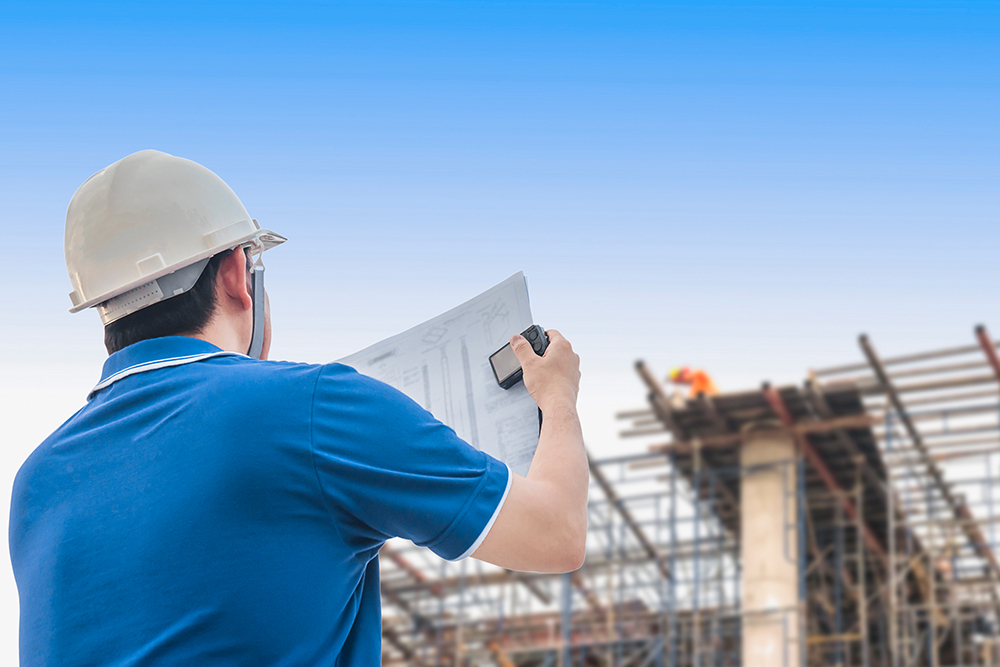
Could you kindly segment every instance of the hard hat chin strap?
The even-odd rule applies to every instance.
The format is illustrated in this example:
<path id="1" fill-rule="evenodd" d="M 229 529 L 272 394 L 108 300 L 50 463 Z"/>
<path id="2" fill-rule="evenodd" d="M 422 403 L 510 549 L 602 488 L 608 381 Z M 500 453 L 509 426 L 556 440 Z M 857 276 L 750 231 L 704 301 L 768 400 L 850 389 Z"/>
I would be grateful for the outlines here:
<path id="1" fill-rule="evenodd" d="M 264 267 L 261 253 L 254 264 L 252 271 L 252 293 L 253 309 L 251 342 L 247 353 L 251 358 L 260 359 L 262 351 L 265 325 L 265 302 L 264 279 Z"/>

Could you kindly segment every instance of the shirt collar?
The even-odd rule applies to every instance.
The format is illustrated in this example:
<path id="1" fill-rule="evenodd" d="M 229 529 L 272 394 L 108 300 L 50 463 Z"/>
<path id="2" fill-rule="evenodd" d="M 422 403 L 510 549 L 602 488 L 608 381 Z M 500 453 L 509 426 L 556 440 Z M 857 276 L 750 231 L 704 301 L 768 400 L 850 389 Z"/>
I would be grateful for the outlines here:
<path id="1" fill-rule="evenodd" d="M 99 391 L 119 380 L 134 374 L 174 366 L 200 361 L 204 359 L 222 356 L 246 356 L 233 352 L 224 351 L 213 344 L 203 340 L 184 336 L 171 336 L 140 341 L 114 353 L 105 361 L 100 382 L 93 388 L 88 396 L 88 401 Z"/>

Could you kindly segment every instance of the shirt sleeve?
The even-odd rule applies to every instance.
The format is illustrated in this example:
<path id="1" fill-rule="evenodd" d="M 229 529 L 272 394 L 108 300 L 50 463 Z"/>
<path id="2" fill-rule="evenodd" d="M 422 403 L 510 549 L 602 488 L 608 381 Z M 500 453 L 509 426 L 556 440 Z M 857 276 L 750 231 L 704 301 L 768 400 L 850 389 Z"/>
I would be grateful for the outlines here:
<path id="1" fill-rule="evenodd" d="M 404 537 L 450 561 L 473 554 L 491 528 L 509 491 L 512 475 L 505 464 L 465 443 L 455 432 L 402 393 L 385 384 L 337 363 L 322 367 L 314 392 L 312 410 L 312 454 L 323 496 L 335 519 L 342 514 L 364 538 L 380 542 L 391 537 Z"/>

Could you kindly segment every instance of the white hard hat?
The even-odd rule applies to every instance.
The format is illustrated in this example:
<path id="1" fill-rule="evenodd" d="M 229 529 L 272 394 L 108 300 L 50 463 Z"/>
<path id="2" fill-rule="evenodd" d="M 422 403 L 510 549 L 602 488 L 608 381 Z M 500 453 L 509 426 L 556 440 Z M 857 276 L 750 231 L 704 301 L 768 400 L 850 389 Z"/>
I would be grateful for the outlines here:
<path id="1" fill-rule="evenodd" d="M 240 246 L 249 246 L 257 253 L 285 242 L 285 238 L 259 226 L 226 183 L 213 172 L 193 161 L 146 149 L 128 156 L 91 176 L 75 193 L 68 207 L 65 234 L 65 259 L 72 287 L 70 313 L 96 306 L 105 325 L 140 309 L 191 289 L 212 255 Z"/>

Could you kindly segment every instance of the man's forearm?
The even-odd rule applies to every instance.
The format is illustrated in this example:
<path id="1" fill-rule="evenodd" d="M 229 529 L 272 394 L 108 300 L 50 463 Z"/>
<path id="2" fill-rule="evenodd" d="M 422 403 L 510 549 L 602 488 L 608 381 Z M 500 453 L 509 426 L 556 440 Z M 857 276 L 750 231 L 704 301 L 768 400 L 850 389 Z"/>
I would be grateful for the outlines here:
<path id="1" fill-rule="evenodd" d="M 549 508 L 556 523 L 565 523 L 564 529 L 555 532 L 572 543 L 569 547 L 582 549 L 586 538 L 587 520 L 587 503 L 589 484 L 589 466 L 578 414 L 574 405 L 567 402 L 546 406 L 538 446 L 531 466 L 527 474 L 527 479 L 544 486 L 547 492 Z"/>
<path id="2" fill-rule="evenodd" d="M 579 418 L 575 406 L 568 403 L 547 406 L 543 413 L 543 418 L 539 441 L 531 466 L 526 476 L 530 479 L 555 484 L 564 490 L 567 495 L 581 505 L 585 504 L 589 482 L 589 468 Z"/>

